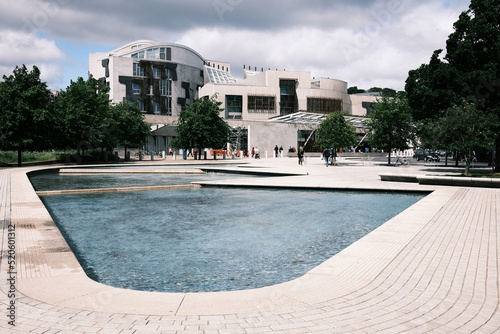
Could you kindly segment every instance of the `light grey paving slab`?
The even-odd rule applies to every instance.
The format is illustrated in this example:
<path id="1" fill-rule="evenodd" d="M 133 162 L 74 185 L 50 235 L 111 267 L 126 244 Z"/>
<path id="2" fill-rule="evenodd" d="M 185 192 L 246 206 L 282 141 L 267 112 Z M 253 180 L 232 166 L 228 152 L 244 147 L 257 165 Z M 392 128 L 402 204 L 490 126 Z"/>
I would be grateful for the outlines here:
<path id="1" fill-rule="evenodd" d="M 5 221 L 12 221 L 16 226 L 16 253 L 19 257 L 16 285 L 16 327 L 10 326 L 5 319 L 0 323 L 0 332 L 13 333 L 140 333 L 144 332 L 225 333 L 275 332 L 280 333 L 425 333 L 458 333 L 463 332 L 496 333 L 500 328 L 499 299 L 499 244 L 500 193 L 497 189 L 452 187 L 381 181 L 378 173 L 424 175 L 430 172 L 415 166 L 403 170 L 383 166 L 354 164 L 325 168 L 319 159 L 307 159 L 305 166 L 297 166 L 295 159 L 263 159 L 251 162 L 245 167 L 271 171 L 306 174 L 293 177 L 241 178 L 211 184 L 241 186 L 260 186 L 345 189 L 371 189 L 391 191 L 424 191 L 433 193 L 310 272 L 298 279 L 271 287 L 235 292 L 184 294 L 151 293 L 112 288 L 92 281 L 86 276 L 29 182 L 26 172 L 40 168 L 17 169 L 0 171 L 0 218 L 5 231 Z M 1 288 L 0 301 L 3 313 L 10 301 L 6 284 L 5 253 L 8 244 L 5 232 L 2 236 Z"/>

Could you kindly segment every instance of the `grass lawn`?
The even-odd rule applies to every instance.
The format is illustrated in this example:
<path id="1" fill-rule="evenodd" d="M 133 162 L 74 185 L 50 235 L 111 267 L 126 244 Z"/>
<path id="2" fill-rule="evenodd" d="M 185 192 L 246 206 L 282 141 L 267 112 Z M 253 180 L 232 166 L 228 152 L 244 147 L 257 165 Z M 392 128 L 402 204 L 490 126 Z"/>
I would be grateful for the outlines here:
<path id="1" fill-rule="evenodd" d="M 65 153 L 61 152 L 44 151 L 42 152 L 22 152 L 22 162 L 29 162 L 50 161 L 58 160 L 63 157 Z M 17 163 L 17 152 L 11 151 L 0 151 L 0 162 L 9 163 Z"/>

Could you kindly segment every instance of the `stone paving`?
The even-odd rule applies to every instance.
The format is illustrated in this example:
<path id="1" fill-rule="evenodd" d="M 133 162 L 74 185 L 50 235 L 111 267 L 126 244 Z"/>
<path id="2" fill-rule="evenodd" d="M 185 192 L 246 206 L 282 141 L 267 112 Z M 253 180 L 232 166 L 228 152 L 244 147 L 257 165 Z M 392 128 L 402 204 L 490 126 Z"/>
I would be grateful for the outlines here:
<path id="1" fill-rule="evenodd" d="M 500 333 L 499 245 L 500 189 L 435 186 L 381 181 L 379 173 L 434 175 L 457 172 L 427 166 L 391 167 L 342 160 L 339 166 L 326 168 L 318 157 L 307 159 L 305 166 L 298 166 L 295 159 L 255 159 L 243 168 L 260 170 L 296 172 L 306 175 L 265 178 L 244 178 L 214 183 L 224 185 L 386 190 L 391 191 L 426 191 L 430 194 L 371 233 L 298 279 L 271 287 L 243 291 L 178 294 L 134 291 L 109 287 L 90 280 L 85 274 L 29 182 L 26 172 L 40 168 L 13 169 L 0 171 L 0 219 L 3 225 L 0 288 L 0 333 L 320 333 Z M 9 245 L 14 245 L 16 263 L 11 274 L 8 267 Z M 15 226 L 15 239 L 8 232 L 8 225 Z"/>

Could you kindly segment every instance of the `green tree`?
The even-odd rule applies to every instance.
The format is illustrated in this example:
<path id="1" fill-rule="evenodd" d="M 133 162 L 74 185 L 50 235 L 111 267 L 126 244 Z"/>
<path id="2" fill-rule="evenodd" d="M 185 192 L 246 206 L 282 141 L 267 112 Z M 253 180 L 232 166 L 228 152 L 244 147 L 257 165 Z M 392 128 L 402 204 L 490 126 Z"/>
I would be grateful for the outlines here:
<path id="1" fill-rule="evenodd" d="M 207 97 L 198 99 L 191 105 L 181 111 L 177 124 L 177 136 L 172 142 L 172 147 L 185 149 L 194 148 L 202 149 L 205 148 L 223 148 L 231 134 L 231 129 L 227 123 L 220 117 L 220 113 L 223 109 L 219 108 L 222 103 L 216 100 L 215 95 L 210 98 Z"/>
<path id="2" fill-rule="evenodd" d="M 362 89 L 358 89 L 358 87 L 356 86 L 352 86 L 354 87 L 349 87 L 348 90 L 348 94 L 352 94 L 365 93 L 366 91 Z"/>
<path id="3" fill-rule="evenodd" d="M 118 145 L 122 145 L 125 149 L 125 158 L 127 158 L 127 148 L 135 147 L 139 147 L 143 145 L 147 136 L 150 132 L 150 127 L 145 121 L 144 117 L 137 104 L 133 103 L 124 102 L 110 106 L 114 126 L 113 126 L 109 138 L 107 138 L 107 146 L 112 148 Z"/>
<path id="4" fill-rule="evenodd" d="M 317 144 L 320 145 L 321 149 L 328 147 L 336 150 L 342 148 L 350 147 L 356 144 L 356 136 L 355 127 L 350 124 L 345 118 L 346 112 L 333 112 L 326 117 L 324 121 L 321 122 L 316 131 Z"/>
<path id="5" fill-rule="evenodd" d="M 499 121 L 497 115 L 479 110 L 474 103 L 467 102 L 464 100 L 460 105 L 456 105 L 443 112 L 441 117 L 434 120 L 431 124 L 431 132 L 443 146 L 443 148 L 451 151 L 455 150 L 463 153 L 466 161 L 465 175 L 468 176 L 473 157 L 473 151 L 481 149 L 491 149 L 495 143 L 496 131 L 499 125 Z"/>
<path id="6" fill-rule="evenodd" d="M 410 72 L 406 84 L 406 88 L 414 116 L 418 120 L 434 118 L 439 116 L 441 111 L 447 110 L 460 101 L 464 99 L 475 104 L 477 109 L 500 116 L 500 33 L 500 0 L 472 0 L 469 9 L 461 14 L 454 25 L 454 30 L 446 42 L 446 55 L 442 61 L 438 57 L 442 50 L 435 51 L 429 64 L 424 64 L 418 69 Z M 497 153 L 500 151 L 500 133 L 497 131 L 496 140 Z M 496 171 L 500 172 L 500 154 L 496 154 Z"/>
<path id="7" fill-rule="evenodd" d="M 24 64 L 21 68 L 16 66 L 11 76 L 3 76 L 4 81 L 0 82 L 0 148 L 6 150 L 14 150 L 18 152 L 18 166 L 22 165 L 22 152 L 25 150 L 39 150 L 47 148 L 49 141 L 47 136 L 50 134 L 45 131 L 50 126 L 47 121 L 48 115 L 49 91 L 46 84 L 40 80 L 40 70 L 35 66 L 29 72 Z"/>
<path id="8" fill-rule="evenodd" d="M 107 95 L 108 88 L 101 81 L 90 76 L 87 81 L 80 77 L 76 81 L 72 81 L 66 90 L 61 91 L 55 106 L 57 117 L 59 121 L 57 125 L 61 135 L 61 141 L 58 145 L 68 149 L 77 149 L 77 161 L 80 163 L 87 150 L 101 148 L 109 146 L 105 141 L 112 135 L 113 125 L 113 119 L 110 110 L 109 103 L 109 99 Z"/>
<path id="9" fill-rule="evenodd" d="M 388 151 L 388 164 L 391 165 L 391 153 L 392 149 L 407 150 L 415 139 L 415 127 L 411 116 L 407 98 L 403 96 L 399 95 L 395 98 L 383 97 L 376 102 L 373 107 L 374 111 L 369 115 L 370 119 L 366 124 L 371 130 L 369 137 L 370 144 L 374 147 Z"/>

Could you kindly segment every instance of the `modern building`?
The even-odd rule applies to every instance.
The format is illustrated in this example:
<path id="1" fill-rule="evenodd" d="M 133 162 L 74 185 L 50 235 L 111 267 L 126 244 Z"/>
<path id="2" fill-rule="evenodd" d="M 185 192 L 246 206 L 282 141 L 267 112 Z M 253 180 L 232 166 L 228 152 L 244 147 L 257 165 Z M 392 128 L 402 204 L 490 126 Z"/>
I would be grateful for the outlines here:
<path id="1" fill-rule="evenodd" d="M 222 104 L 223 111 L 221 115 L 235 130 L 235 140 L 239 150 L 258 146 L 261 152 L 271 153 L 276 144 L 284 148 L 304 146 L 317 124 L 302 121 L 292 122 L 276 122 L 280 117 L 302 112 L 326 115 L 335 111 L 345 111 L 351 116 L 361 117 L 366 116 L 377 97 L 372 95 L 348 95 L 346 82 L 328 78 L 311 78 L 310 72 L 248 68 L 244 66 L 243 78 L 238 79 L 232 76 L 230 63 L 206 59 L 192 49 L 183 45 L 142 40 L 130 43 L 108 53 L 93 53 L 89 55 L 89 73 L 95 77 L 104 80 L 110 89 L 109 96 L 111 101 L 117 103 L 125 101 L 138 103 L 153 131 L 153 135 L 148 142 L 148 149 L 155 151 L 166 151 L 175 135 L 175 123 L 182 109 L 198 98 L 215 96 Z M 364 128 L 357 128 L 361 139 L 364 133 Z"/>

